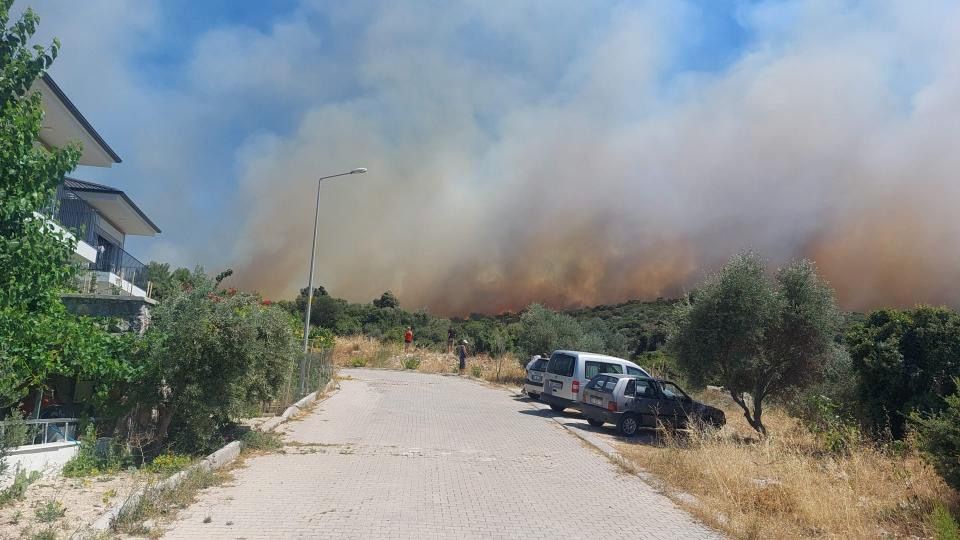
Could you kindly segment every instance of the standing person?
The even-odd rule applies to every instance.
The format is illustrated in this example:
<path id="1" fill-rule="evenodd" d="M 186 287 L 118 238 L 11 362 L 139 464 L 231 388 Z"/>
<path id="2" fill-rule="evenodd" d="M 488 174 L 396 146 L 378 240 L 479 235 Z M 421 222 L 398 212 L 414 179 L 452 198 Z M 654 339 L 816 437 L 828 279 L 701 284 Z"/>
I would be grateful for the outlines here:
<path id="1" fill-rule="evenodd" d="M 405 332 L 404 337 L 404 341 L 405 343 L 404 348 L 405 352 L 409 351 L 413 341 L 414 335 L 413 337 L 412 327 L 408 326 Z"/>
<path id="2" fill-rule="evenodd" d="M 459 361 L 459 373 L 463 375 L 466 365 L 467 349 L 468 341 L 464 340 L 457 346 L 457 354 Z"/>
<path id="3" fill-rule="evenodd" d="M 453 352 L 454 344 L 456 335 L 455 331 L 451 325 L 448 329 L 448 354 Z"/>

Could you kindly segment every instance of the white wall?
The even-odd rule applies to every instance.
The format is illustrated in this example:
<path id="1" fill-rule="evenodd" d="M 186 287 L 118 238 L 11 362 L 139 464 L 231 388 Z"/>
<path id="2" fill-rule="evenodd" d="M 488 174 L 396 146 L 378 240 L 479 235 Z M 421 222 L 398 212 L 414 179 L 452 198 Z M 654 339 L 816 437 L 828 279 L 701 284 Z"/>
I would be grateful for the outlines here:
<path id="1" fill-rule="evenodd" d="M 58 473 L 64 464 L 77 454 L 79 447 L 79 442 L 56 442 L 44 444 L 23 446 L 9 450 L 6 460 L 7 465 L 7 471 L 0 479 L 0 488 L 9 486 L 12 482 L 18 468 L 25 471 L 40 471 L 44 474 L 51 474 Z"/>

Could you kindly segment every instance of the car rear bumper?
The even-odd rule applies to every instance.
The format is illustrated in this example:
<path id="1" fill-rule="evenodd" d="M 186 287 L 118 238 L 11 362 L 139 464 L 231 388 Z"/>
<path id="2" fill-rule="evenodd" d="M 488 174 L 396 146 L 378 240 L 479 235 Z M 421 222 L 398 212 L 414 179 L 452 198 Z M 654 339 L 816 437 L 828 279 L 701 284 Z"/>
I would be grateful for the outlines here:
<path id="1" fill-rule="evenodd" d="M 623 412 L 614 412 L 602 407 L 584 403 L 579 403 L 578 407 L 584 417 L 589 419 L 602 421 L 606 423 L 617 424 Z"/>
<path id="2" fill-rule="evenodd" d="M 564 398 L 560 398 L 555 396 L 551 394 L 542 393 L 540 396 L 541 401 L 546 403 L 550 405 L 554 405 L 561 406 L 566 408 L 570 408 L 579 409 L 581 404 L 575 401 L 568 400 Z"/>
<path id="3" fill-rule="evenodd" d="M 542 389 L 543 385 L 543 383 L 530 380 L 531 379 L 526 379 L 525 382 L 525 386 L 540 388 Z"/>

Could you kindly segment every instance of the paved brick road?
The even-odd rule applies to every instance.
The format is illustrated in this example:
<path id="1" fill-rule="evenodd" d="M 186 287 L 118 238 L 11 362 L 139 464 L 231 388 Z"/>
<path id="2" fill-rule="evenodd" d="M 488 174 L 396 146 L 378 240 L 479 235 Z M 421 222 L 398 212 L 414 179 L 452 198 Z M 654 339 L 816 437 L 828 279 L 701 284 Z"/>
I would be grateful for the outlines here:
<path id="1" fill-rule="evenodd" d="M 454 377 L 389 371 L 347 370 L 352 379 L 307 418 L 289 425 L 288 439 L 300 443 L 284 453 L 250 459 L 231 485 L 209 490 L 170 527 L 167 538 L 614 538 L 706 538 L 716 535 L 636 477 L 623 474 L 605 458 L 524 401 L 504 391 Z"/>

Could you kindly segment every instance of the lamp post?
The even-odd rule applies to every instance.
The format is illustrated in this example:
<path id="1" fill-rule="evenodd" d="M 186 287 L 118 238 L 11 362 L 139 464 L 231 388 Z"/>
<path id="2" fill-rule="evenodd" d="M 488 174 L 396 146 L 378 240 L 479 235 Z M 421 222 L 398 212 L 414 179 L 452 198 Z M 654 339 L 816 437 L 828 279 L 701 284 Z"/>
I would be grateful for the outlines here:
<path id="1" fill-rule="evenodd" d="M 367 168 L 356 168 L 348 172 L 322 177 L 318 179 L 315 218 L 309 268 L 308 287 L 308 299 L 306 309 L 304 327 L 303 356 L 300 364 L 300 376 L 299 393 L 301 397 L 304 395 L 306 382 L 306 357 L 309 351 L 309 336 L 310 320 L 313 292 L 313 285 L 314 267 L 320 204 L 320 187 L 323 180 L 343 176 L 355 174 L 362 174 L 367 172 Z"/>

